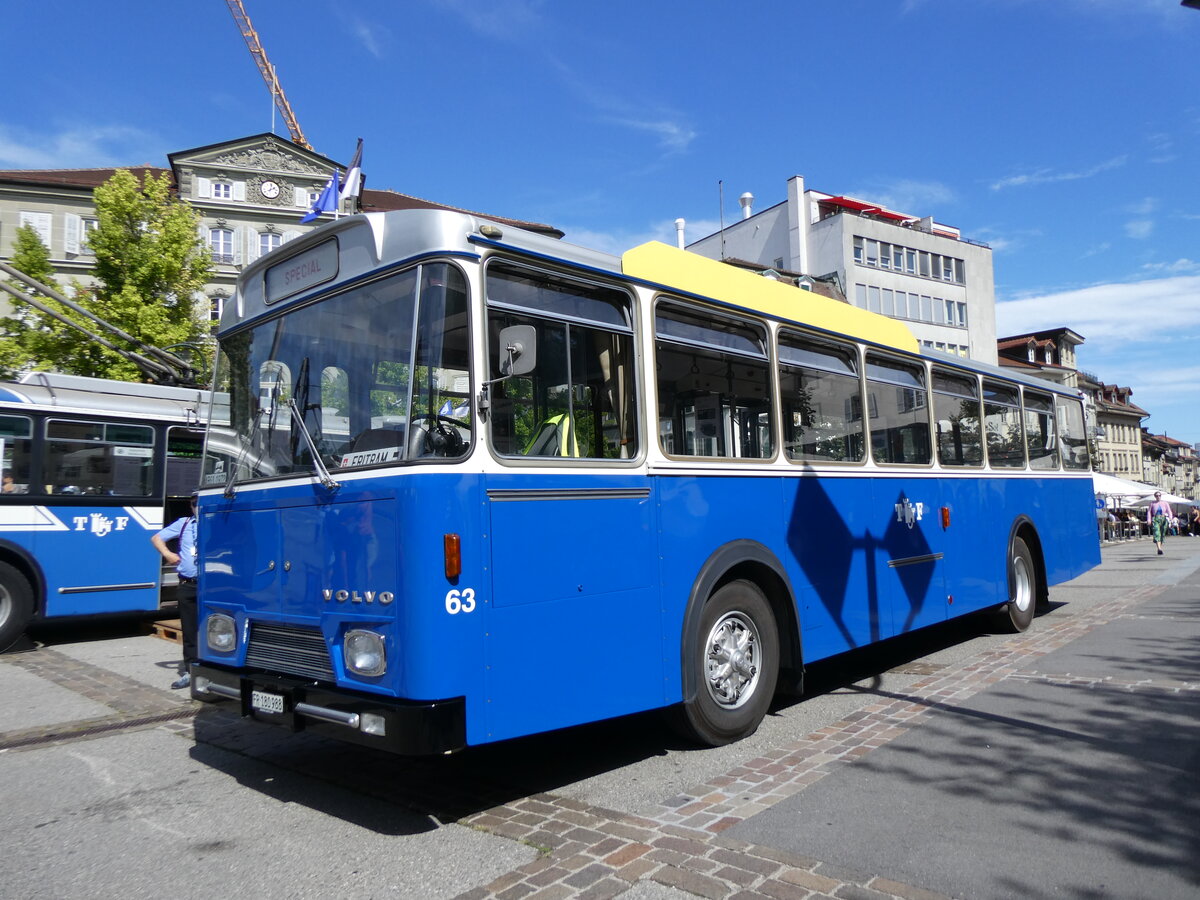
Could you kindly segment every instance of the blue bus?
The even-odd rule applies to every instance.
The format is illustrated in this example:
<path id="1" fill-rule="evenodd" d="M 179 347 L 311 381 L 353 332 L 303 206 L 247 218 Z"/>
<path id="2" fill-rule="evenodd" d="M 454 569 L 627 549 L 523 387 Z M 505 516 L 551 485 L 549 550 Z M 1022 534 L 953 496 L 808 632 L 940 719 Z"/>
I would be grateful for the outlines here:
<path id="1" fill-rule="evenodd" d="M 229 425 L 210 429 L 201 490 L 200 660 L 191 671 L 195 699 L 234 702 L 252 719 L 413 755 L 438 753 L 662 707 L 699 743 L 718 746 L 754 732 L 777 689 L 798 690 L 806 664 L 971 612 L 993 609 L 1023 631 L 1052 586 L 1099 563 L 1084 416 L 1079 398 L 1054 386 L 920 347 L 903 323 L 662 244 L 650 243 L 615 257 L 467 215 L 441 211 L 406 211 L 344 217 L 247 266 L 220 324 L 216 387 L 229 395 Z"/>
<path id="2" fill-rule="evenodd" d="M 33 373 L 16 382 L 0 384 L 0 468 L 4 477 L 0 493 L 0 651 L 9 648 L 34 620 L 126 612 L 150 612 L 173 602 L 174 573 L 161 571 L 162 557 L 149 545 L 149 537 L 177 516 L 187 514 L 189 493 L 198 485 L 210 392 L 47 373 Z"/>

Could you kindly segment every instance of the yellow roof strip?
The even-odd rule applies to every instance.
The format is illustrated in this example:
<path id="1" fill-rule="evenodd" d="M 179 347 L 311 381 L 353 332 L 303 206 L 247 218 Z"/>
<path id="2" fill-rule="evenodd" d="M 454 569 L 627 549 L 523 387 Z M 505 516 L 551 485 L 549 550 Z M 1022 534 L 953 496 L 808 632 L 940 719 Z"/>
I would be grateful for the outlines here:
<path id="1" fill-rule="evenodd" d="M 648 242 L 631 249 L 622 255 L 622 270 L 627 276 L 656 283 L 688 293 L 710 298 L 782 319 L 804 324 L 881 345 L 916 353 L 919 345 L 910 330 L 899 321 L 714 260 L 658 242 Z"/>

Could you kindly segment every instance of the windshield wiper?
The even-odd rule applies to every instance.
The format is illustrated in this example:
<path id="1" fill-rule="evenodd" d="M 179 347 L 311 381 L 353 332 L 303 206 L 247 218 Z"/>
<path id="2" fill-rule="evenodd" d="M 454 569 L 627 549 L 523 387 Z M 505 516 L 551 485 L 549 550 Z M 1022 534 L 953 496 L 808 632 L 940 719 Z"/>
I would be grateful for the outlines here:
<path id="1" fill-rule="evenodd" d="M 332 477 L 324 463 L 317 445 L 304 422 L 303 416 L 296 403 L 294 397 L 290 397 L 288 401 L 292 414 L 293 421 L 297 423 L 301 432 L 305 439 L 322 485 L 330 490 L 337 490 L 341 485 Z"/>
<path id="2" fill-rule="evenodd" d="M 238 440 L 241 445 L 237 456 L 232 462 L 224 490 L 224 496 L 228 499 L 232 499 L 235 495 L 235 486 L 239 469 L 248 456 L 251 446 L 251 440 Z M 248 432 L 248 437 L 256 434 L 265 409 L 260 405 L 251 423 Z"/>

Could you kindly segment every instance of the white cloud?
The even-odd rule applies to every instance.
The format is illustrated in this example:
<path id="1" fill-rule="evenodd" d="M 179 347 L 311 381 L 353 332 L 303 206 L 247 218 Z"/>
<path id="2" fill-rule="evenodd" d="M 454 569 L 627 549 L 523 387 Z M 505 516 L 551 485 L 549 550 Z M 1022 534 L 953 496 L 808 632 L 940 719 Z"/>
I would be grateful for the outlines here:
<path id="1" fill-rule="evenodd" d="M 635 130 L 649 133 L 657 137 L 660 148 L 671 154 L 685 152 L 698 133 L 682 122 L 668 118 L 654 119 L 621 118 L 615 117 L 606 120 L 612 123 Z"/>
<path id="2" fill-rule="evenodd" d="M 1133 387 L 1135 403 L 1152 414 L 1147 426 L 1156 433 L 1166 433 L 1186 441 L 1200 441 L 1200 367 L 1194 363 L 1200 356 L 1200 274 L 1123 283 L 1105 284 L 997 303 L 997 333 L 1002 336 L 1066 325 L 1086 339 L 1078 353 L 1080 367 L 1107 382 Z"/>
<path id="3" fill-rule="evenodd" d="M 1132 220 L 1125 223 L 1125 231 L 1128 237 L 1141 240 L 1149 238 L 1152 234 L 1154 229 L 1154 221 L 1150 220 Z"/>
<path id="4" fill-rule="evenodd" d="M 391 33 L 387 28 L 376 23 L 369 23 L 358 17 L 352 17 L 348 22 L 347 26 L 351 34 L 373 58 L 384 59 L 383 44 L 390 39 Z"/>
<path id="5" fill-rule="evenodd" d="M 1130 341 L 1173 340 L 1200 333 L 1200 276 L 1182 276 L 1127 283 L 1105 284 L 997 303 L 997 333 L 1010 334 L 1064 325 L 1085 336 L 1088 340 L 1113 338 Z"/>
<path id="6" fill-rule="evenodd" d="M 1057 172 L 1047 168 L 1039 169 L 1033 172 L 1009 176 L 995 182 L 990 186 L 993 191 L 1009 188 L 1063 182 L 1090 178 L 1102 173 L 1125 165 L 1129 157 L 1122 155 L 1081 170 Z"/>
<path id="7" fill-rule="evenodd" d="M 932 215 L 939 219 L 938 210 L 958 203 L 958 196 L 952 188 L 940 182 L 926 182 L 909 179 L 902 179 L 892 183 L 860 191 L 854 190 L 850 192 L 851 196 L 861 197 L 896 211 L 917 216 Z"/>
<path id="8" fill-rule="evenodd" d="M 542 24 L 541 7 L 545 4 L 540 0 L 491 0 L 483 4 L 466 0 L 441 0 L 440 6 L 458 17 L 465 26 L 484 36 L 505 41 L 519 42 L 530 38 L 532 31 L 540 32 Z"/>
<path id="9" fill-rule="evenodd" d="M 142 130 L 120 125 L 75 126 L 52 133 L 40 134 L 0 123 L 0 167 L 18 169 L 92 168 L 120 165 L 137 165 L 149 159 L 160 159 L 166 154 L 158 149 L 160 141 Z"/>

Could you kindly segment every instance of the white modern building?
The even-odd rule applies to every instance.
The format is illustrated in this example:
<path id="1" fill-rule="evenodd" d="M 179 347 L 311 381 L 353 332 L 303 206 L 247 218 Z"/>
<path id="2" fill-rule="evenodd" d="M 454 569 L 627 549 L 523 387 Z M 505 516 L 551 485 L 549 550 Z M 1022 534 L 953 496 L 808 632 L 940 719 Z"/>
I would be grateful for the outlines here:
<path id="1" fill-rule="evenodd" d="M 937 223 L 930 217 L 910 216 L 860 199 L 807 190 L 802 175 L 788 180 L 786 200 L 755 214 L 752 195 L 742 194 L 743 219 L 716 233 L 686 245 L 688 250 L 716 259 L 749 262 L 759 267 L 840 281 L 849 303 L 905 321 L 923 345 L 993 364 L 997 363 L 993 264 L 990 246 L 964 238 L 957 228 Z"/>

